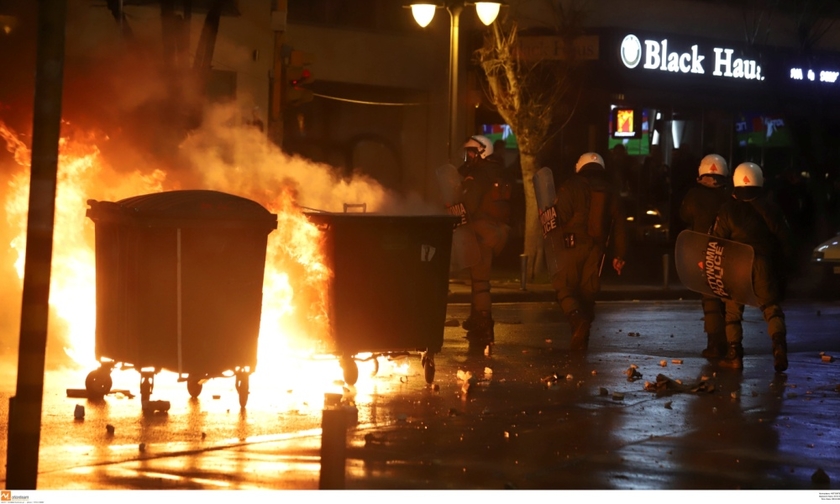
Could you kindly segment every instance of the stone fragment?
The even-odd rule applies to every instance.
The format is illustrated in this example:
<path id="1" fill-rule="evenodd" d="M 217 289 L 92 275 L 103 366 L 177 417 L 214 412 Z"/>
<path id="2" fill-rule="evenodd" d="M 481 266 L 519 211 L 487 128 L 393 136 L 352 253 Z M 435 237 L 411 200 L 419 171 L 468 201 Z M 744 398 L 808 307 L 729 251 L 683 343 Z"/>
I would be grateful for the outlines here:
<path id="1" fill-rule="evenodd" d="M 816 484 L 825 485 L 830 484 L 830 478 L 827 474 L 822 468 L 818 468 L 811 476 L 811 481 Z"/>

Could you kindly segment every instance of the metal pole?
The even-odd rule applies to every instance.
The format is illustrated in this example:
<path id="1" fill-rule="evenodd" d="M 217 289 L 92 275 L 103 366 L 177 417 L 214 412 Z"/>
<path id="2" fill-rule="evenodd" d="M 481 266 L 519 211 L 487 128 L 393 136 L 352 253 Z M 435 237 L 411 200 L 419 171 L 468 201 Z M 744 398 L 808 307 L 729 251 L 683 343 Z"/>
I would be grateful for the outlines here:
<path id="1" fill-rule="evenodd" d="M 450 28 L 449 89 L 449 109 L 450 115 L 449 122 L 448 153 L 450 161 L 456 158 L 455 148 L 459 145 L 460 139 L 456 137 L 458 118 L 458 105 L 459 101 L 458 96 L 459 72 L 459 23 L 460 15 L 463 9 L 463 1 L 457 1 L 446 5 L 450 16 L 451 23 Z"/>
<path id="2" fill-rule="evenodd" d="M 320 458 L 321 456 L 321 468 L 319 484 L 319 489 L 333 489 L 340 490 L 345 488 L 346 446 L 346 412 L 342 407 L 336 408 L 325 408 L 322 413 L 322 436 Z"/>
<path id="3" fill-rule="evenodd" d="M 521 281 L 520 290 L 525 291 L 527 290 L 526 285 L 527 278 L 528 256 L 527 254 L 520 254 Z"/>
<path id="4" fill-rule="evenodd" d="M 38 0 L 38 37 L 33 118 L 31 173 L 23 286 L 16 394 L 10 399 L 7 456 L 7 476 L 5 485 L 6 489 L 36 489 L 37 480 L 48 318 L 57 172 L 62 98 L 66 15 L 66 0 Z"/>
<path id="5" fill-rule="evenodd" d="M 177 338 L 177 348 L 178 370 L 179 377 L 183 374 L 182 335 L 182 317 L 183 313 L 182 308 L 182 231 L 179 227 L 176 232 L 176 300 L 177 326 L 176 330 Z"/>

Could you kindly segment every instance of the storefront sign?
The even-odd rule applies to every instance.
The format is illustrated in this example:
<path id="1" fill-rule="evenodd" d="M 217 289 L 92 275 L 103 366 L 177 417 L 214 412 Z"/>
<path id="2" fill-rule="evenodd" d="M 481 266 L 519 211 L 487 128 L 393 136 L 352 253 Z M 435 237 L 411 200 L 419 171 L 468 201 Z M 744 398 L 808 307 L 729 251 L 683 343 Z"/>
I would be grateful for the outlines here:
<path id="1" fill-rule="evenodd" d="M 796 81 L 801 81 L 805 80 L 812 81 L 817 81 L 829 84 L 835 84 L 840 76 L 840 72 L 833 70 L 816 70 L 810 69 L 806 70 L 800 67 L 792 67 L 790 70 L 790 79 Z"/>
<path id="2" fill-rule="evenodd" d="M 629 34 L 623 38 L 620 48 L 620 56 L 623 63 L 629 69 L 640 67 L 645 70 L 687 74 L 706 74 L 709 69 L 712 76 L 736 79 L 764 81 L 761 67 L 755 60 L 733 57 L 735 49 L 713 46 L 709 52 L 696 43 L 687 48 L 677 48 L 666 38 L 660 40 L 646 39 L 642 41 L 635 35 Z"/>

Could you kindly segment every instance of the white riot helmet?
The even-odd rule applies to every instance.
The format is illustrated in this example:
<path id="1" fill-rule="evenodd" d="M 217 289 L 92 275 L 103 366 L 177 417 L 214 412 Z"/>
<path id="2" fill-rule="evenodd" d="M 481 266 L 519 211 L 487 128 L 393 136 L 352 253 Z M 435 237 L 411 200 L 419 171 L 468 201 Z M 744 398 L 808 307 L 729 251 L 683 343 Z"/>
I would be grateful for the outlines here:
<path id="1" fill-rule="evenodd" d="M 493 154 L 493 144 L 488 138 L 482 135 L 473 135 L 463 144 L 465 159 L 468 157 L 466 153 L 470 150 L 473 150 L 479 158 L 484 159 Z"/>
<path id="2" fill-rule="evenodd" d="M 601 168 L 605 168 L 604 160 L 603 160 L 602 156 L 597 153 L 593 152 L 587 152 L 580 157 L 576 164 L 575 169 L 575 173 L 579 172 L 585 166 L 594 163 L 600 165 Z"/>
<path id="3" fill-rule="evenodd" d="M 761 167 L 754 163 L 750 162 L 744 162 L 737 166 L 733 174 L 733 183 L 735 187 L 763 187 L 763 173 Z"/>
<path id="4" fill-rule="evenodd" d="M 701 161 L 698 170 L 698 177 L 701 177 L 705 175 L 710 175 L 729 176 L 729 170 L 727 162 L 722 156 L 715 154 L 708 154 Z"/>

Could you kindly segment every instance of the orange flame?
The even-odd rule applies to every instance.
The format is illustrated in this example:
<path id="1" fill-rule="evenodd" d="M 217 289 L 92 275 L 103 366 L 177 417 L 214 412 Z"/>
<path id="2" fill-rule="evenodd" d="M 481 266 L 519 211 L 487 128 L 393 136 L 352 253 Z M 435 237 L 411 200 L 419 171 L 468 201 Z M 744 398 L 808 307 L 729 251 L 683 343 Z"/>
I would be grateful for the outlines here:
<path id="1" fill-rule="evenodd" d="M 237 166 L 230 170 L 203 171 L 204 185 L 223 190 L 257 201 L 278 217 L 278 228 L 268 235 L 256 369 L 250 381 L 255 390 L 262 388 L 272 391 L 294 389 L 296 395 L 283 394 L 283 399 L 317 408 L 325 391 L 341 391 L 341 368 L 336 358 L 321 358 L 327 353 L 331 335 L 327 309 L 327 292 L 332 273 L 327 266 L 322 248 L 322 233 L 304 216 L 292 183 L 284 185 L 282 178 L 264 179 L 271 166 L 258 173 L 256 168 L 261 160 L 248 158 L 243 163 L 251 163 L 256 169 L 248 171 Z M 96 369 L 95 328 L 96 311 L 95 282 L 94 223 L 86 217 L 87 199 L 114 201 L 137 195 L 180 189 L 179 172 L 154 168 L 128 170 L 112 167 L 101 153 L 111 140 L 107 136 L 79 131 L 64 121 L 59 154 L 50 299 L 51 310 L 49 342 L 58 342 L 74 366 L 85 372 Z M 12 247 L 17 253 L 15 267 L 20 281 L 23 277 L 28 206 L 30 152 L 24 141 L 0 120 L 0 134 L 19 169 L 10 176 L 4 204 Z M 359 184 L 330 180 L 326 172 L 313 170 L 306 175 L 319 180 L 311 185 L 318 205 L 346 201 L 369 201 L 376 207 L 386 196 L 381 187 L 366 180 Z M 378 375 L 409 375 L 408 360 L 393 361 L 380 358 L 379 366 L 367 355 L 359 355 L 359 389 L 351 388 L 358 398 L 375 389 L 369 380 L 370 370 L 378 368 Z M 267 151 L 263 165 L 274 162 L 272 147 L 248 137 L 232 147 L 249 152 Z M 199 156 L 210 156 L 216 151 L 203 144 L 191 150 Z M 195 165 L 204 167 L 214 160 L 204 157 Z M 163 380 L 178 378 L 174 372 L 168 372 Z M 258 394 L 252 394 L 252 400 L 263 401 Z"/>
<path id="2" fill-rule="evenodd" d="M 326 292 L 331 273 L 325 264 L 321 249 L 321 233 L 303 214 L 289 188 L 265 201 L 258 201 L 278 217 L 278 228 L 268 236 L 257 366 L 252 379 L 253 384 L 295 383 L 298 389 L 308 389 L 314 396 L 303 400 L 315 404 L 326 389 L 333 388 L 341 372 L 337 361 L 317 358 L 324 353 L 329 337 Z M 74 133 L 60 139 L 50 298 L 50 341 L 58 340 L 76 367 L 89 372 L 99 366 L 95 356 L 95 277 L 94 224 L 86 215 L 87 199 L 114 201 L 135 195 L 178 189 L 177 183 L 161 170 L 119 172 L 105 162 L 98 146 L 110 140 L 102 135 Z M 0 120 L 0 134 L 21 169 L 11 176 L 5 204 L 6 216 L 12 235 L 12 247 L 18 253 L 15 265 L 19 279 L 23 279 L 28 205 L 30 151 L 17 135 Z M 72 131 L 72 126 L 64 122 L 64 128 Z"/>
<path id="3" fill-rule="evenodd" d="M 93 247 L 93 229 L 90 222 L 85 216 L 86 202 L 90 195 L 103 191 L 99 183 L 103 168 L 96 136 L 88 134 L 76 138 L 64 137 L 60 139 L 56 192 L 56 207 L 53 238 L 53 252 L 49 303 L 59 320 L 51 322 L 51 326 L 58 322 L 66 333 L 63 338 L 65 351 L 77 364 L 89 367 L 96 365 L 93 336 L 95 328 L 95 261 Z M 18 276 L 22 281 L 25 256 L 30 173 L 28 169 L 23 169 L 13 175 L 9 183 L 10 190 L 5 205 L 7 219 L 15 234 L 10 245 L 18 254 L 15 266 Z M 26 145 L 0 120 L 0 134 L 17 163 L 25 168 L 29 167 L 30 152 Z M 155 171 L 147 175 L 136 172 L 122 178 L 122 184 L 147 192 L 160 191 L 165 175 L 161 172 Z"/>

